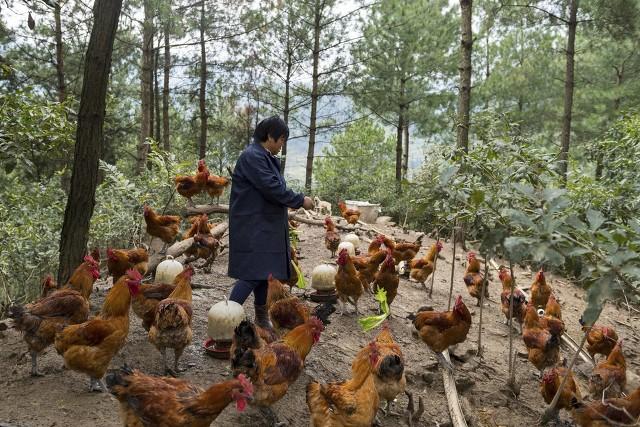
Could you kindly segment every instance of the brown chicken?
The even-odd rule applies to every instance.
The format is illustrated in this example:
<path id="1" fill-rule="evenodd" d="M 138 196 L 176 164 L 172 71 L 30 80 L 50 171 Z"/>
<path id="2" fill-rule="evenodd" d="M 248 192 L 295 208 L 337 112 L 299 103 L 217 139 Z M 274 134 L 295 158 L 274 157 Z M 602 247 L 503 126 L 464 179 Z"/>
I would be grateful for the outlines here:
<path id="1" fill-rule="evenodd" d="M 38 370 L 37 357 L 50 345 L 54 342 L 56 333 L 60 331 L 66 326 L 81 323 L 87 320 L 89 313 L 89 305 L 87 300 L 77 291 L 70 289 L 60 289 L 34 303 L 25 306 L 19 305 L 12 305 L 9 309 L 9 317 L 13 319 L 13 327 L 23 333 L 23 338 L 28 346 L 31 358 L 31 376 L 41 376 Z"/>
<path id="2" fill-rule="evenodd" d="M 481 266 L 479 261 L 478 261 L 474 252 L 469 252 L 467 255 L 467 260 L 468 264 L 463 279 L 471 297 L 476 298 L 477 302 L 476 306 L 480 306 L 482 295 L 482 291 L 484 280 L 484 276 L 480 271 Z M 485 297 L 489 297 L 488 288 L 488 282 L 485 286 Z"/>
<path id="3" fill-rule="evenodd" d="M 94 283 L 100 276 L 99 264 L 89 255 L 84 257 L 84 261 L 76 268 L 64 288 L 69 288 L 80 292 L 84 298 L 88 301 L 92 292 Z"/>
<path id="4" fill-rule="evenodd" d="M 332 220 L 328 215 L 325 219 L 325 227 L 326 231 L 325 236 L 325 245 L 327 249 L 331 252 L 331 258 L 334 258 L 339 245 L 341 239 L 339 234 L 336 230 L 335 225 Z"/>
<path id="5" fill-rule="evenodd" d="M 540 383 L 540 393 L 547 404 L 551 403 L 565 376 L 568 376 L 567 380 L 561 394 L 556 406 L 557 409 L 562 409 L 571 410 L 571 402 L 573 398 L 581 399 L 581 394 L 579 388 L 574 380 L 572 372 L 561 366 L 562 367 L 555 367 L 545 372 Z"/>
<path id="6" fill-rule="evenodd" d="M 368 256 L 360 257 L 353 257 L 352 261 L 358 273 L 357 274 L 361 281 L 364 289 L 371 293 L 370 284 L 374 282 L 376 274 L 378 271 L 380 264 L 387 258 L 387 252 L 380 249 L 379 251 Z"/>
<path id="7" fill-rule="evenodd" d="M 545 272 L 541 269 L 536 275 L 534 281 L 531 285 L 531 301 L 535 307 L 540 308 L 545 308 L 553 289 L 546 283 L 546 279 L 544 273 Z"/>
<path id="8" fill-rule="evenodd" d="M 138 291 L 142 277 L 138 271 L 131 269 L 126 275 L 121 277 L 111 289 L 105 299 L 103 306 L 99 315 L 83 323 L 68 326 L 55 336 L 55 348 L 64 358 L 67 368 L 89 375 L 90 379 L 90 391 L 106 391 L 102 380 L 111 360 L 124 345 L 129 329 L 129 312 L 131 299 Z"/>
<path id="9" fill-rule="evenodd" d="M 384 235 L 383 239 L 385 247 L 390 248 L 393 252 L 393 257 L 396 265 L 403 261 L 409 262 L 415 258 L 421 247 L 422 236 L 421 236 L 413 242 L 395 242 L 391 239 L 385 236 Z"/>
<path id="10" fill-rule="evenodd" d="M 528 360 L 539 370 L 541 376 L 543 370 L 548 367 L 555 366 L 559 360 L 559 346 L 560 344 L 559 335 L 555 335 L 545 328 L 545 324 L 539 317 L 535 308 L 531 302 L 527 306 L 524 322 L 523 334 L 522 334 L 524 342 L 528 350 Z"/>
<path id="11" fill-rule="evenodd" d="M 182 236 L 183 240 L 189 238 L 193 237 L 197 234 L 202 233 L 206 234 L 211 232 L 212 227 L 208 220 L 208 216 L 205 214 L 201 214 L 203 215 L 196 216 L 189 219 L 191 223 L 191 227 Z"/>
<path id="12" fill-rule="evenodd" d="M 324 328 L 322 321 L 315 317 L 310 317 L 307 322 L 293 329 L 279 340 L 264 346 L 258 349 L 236 350 L 232 357 L 231 365 L 234 374 L 243 373 L 251 380 L 254 386 L 253 404 L 270 420 L 271 424 L 277 424 L 277 417 L 269 407 L 285 395 L 290 385 L 296 381 L 303 370 L 304 362 L 313 345 L 317 343 Z"/>
<path id="13" fill-rule="evenodd" d="M 438 241 L 431 246 L 429 250 L 425 255 L 425 256 L 419 259 L 412 259 L 409 264 L 410 268 L 410 277 L 426 287 L 425 282 L 433 272 L 435 259 L 443 247 L 442 243 Z"/>
<path id="14" fill-rule="evenodd" d="M 347 209 L 346 205 L 344 201 L 339 201 L 338 206 L 342 217 L 350 224 L 356 224 L 360 218 L 361 212 L 357 209 Z"/>
<path id="15" fill-rule="evenodd" d="M 556 299 L 555 295 L 552 293 L 547 302 L 545 309 L 545 313 L 543 319 L 541 319 L 543 325 L 550 333 L 559 337 L 563 334 L 565 330 L 565 326 L 563 320 L 562 322 L 561 308 Z"/>
<path id="16" fill-rule="evenodd" d="M 335 277 L 336 291 L 341 303 L 341 315 L 344 315 L 346 303 L 348 302 L 354 305 L 356 315 L 358 314 L 358 310 L 357 306 L 358 300 L 365 290 L 353 263 L 346 249 L 343 249 L 340 253 L 337 260 L 338 270 Z"/>
<path id="17" fill-rule="evenodd" d="M 179 216 L 165 215 L 158 215 L 151 207 L 144 205 L 144 217 L 146 225 L 146 232 L 153 237 L 160 238 L 165 244 L 160 253 L 164 253 L 169 243 L 174 242 L 179 231 L 180 227 L 181 219 Z"/>
<path id="18" fill-rule="evenodd" d="M 394 340 L 387 322 L 386 322 L 374 341 L 377 347 L 379 355 L 378 361 L 373 367 L 373 374 L 375 384 L 380 400 L 385 401 L 386 405 L 383 411 L 387 415 L 391 402 L 395 400 L 397 396 L 405 391 L 406 387 L 406 379 L 404 370 L 405 364 L 404 357 L 400 347 Z M 355 360 L 352 369 L 356 369 Z M 360 353 L 367 351 L 363 348 Z"/>
<path id="19" fill-rule="evenodd" d="M 100 250 L 98 247 L 94 247 L 90 253 L 89 254 L 99 266 L 101 259 L 100 254 Z"/>
<path id="20" fill-rule="evenodd" d="M 177 175 L 174 180 L 175 184 L 175 188 L 177 192 L 188 200 L 188 204 L 192 206 L 194 205 L 192 198 L 198 194 L 203 191 L 203 186 L 196 182 L 195 176 L 185 175 Z"/>
<path id="21" fill-rule="evenodd" d="M 191 280 L 193 273 L 193 268 L 188 266 L 175 279 L 175 288 L 171 294 L 157 305 L 153 322 L 149 330 L 149 341 L 162 353 L 164 372 L 175 376 L 179 371 L 178 367 L 179 359 L 186 347 L 192 342 L 192 295 Z M 174 371 L 168 369 L 166 351 L 167 347 L 174 350 Z"/>
<path id="22" fill-rule="evenodd" d="M 501 307 L 502 311 L 505 316 L 507 324 L 510 324 L 511 287 L 513 283 L 513 280 L 509 271 L 502 265 L 499 270 L 499 278 L 502 284 L 503 288 L 501 295 Z M 513 305 L 512 312 L 513 318 L 520 326 L 520 332 L 522 335 L 522 325 L 524 321 L 527 303 L 526 296 L 520 289 L 514 287 L 513 296 Z"/>
<path id="23" fill-rule="evenodd" d="M 141 427 L 145 426 L 166 427 L 208 427 L 231 402 L 235 400 L 237 410 L 241 412 L 246 408 L 247 400 L 253 396 L 253 386 L 243 374 L 233 379 L 214 384 L 205 390 L 184 380 L 172 378 L 148 376 L 137 370 L 132 370 L 126 367 L 110 372 L 106 377 L 106 382 L 110 392 L 120 401 L 121 417 L 125 427 Z"/>
<path id="24" fill-rule="evenodd" d="M 219 204 L 219 199 L 223 194 L 226 187 L 230 184 L 230 180 L 228 178 L 211 174 L 210 174 L 207 181 L 206 188 L 207 192 L 211 198 L 216 198 Z"/>
<path id="25" fill-rule="evenodd" d="M 445 312 L 436 312 L 429 308 L 421 308 L 416 315 L 412 315 L 408 318 L 413 319 L 414 327 L 417 329 L 421 338 L 436 355 L 440 363 L 446 368 L 452 370 L 453 366 L 443 357 L 442 352 L 451 346 L 465 341 L 472 322 L 471 315 L 460 295 L 456 299 L 453 310 Z"/>
<path id="26" fill-rule="evenodd" d="M 622 340 L 620 340 L 606 359 L 601 362 L 593 369 L 592 374 L 589 380 L 589 391 L 594 399 L 598 399 L 610 397 L 619 397 L 624 391 L 626 384 L 626 362 L 622 350 Z"/>
<path id="27" fill-rule="evenodd" d="M 175 289 L 179 276 L 175 277 L 173 284 L 143 284 L 139 286 L 139 292 L 133 297 L 132 304 L 133 311 L 142 321 L 143 328 L 148 332 L 155 318 L 155 311 L 158 304 L 169 296 Z"/>
<path id="28" fill-rule="evenodd" d="M 57 284 L 53 278 L 49 273 L 48 275 L 44 277 L 41 283 L 41 298 L 44 298 L 50 295 L 55 291 L 58 289 Z"/>
<path id="29" fill-rule="evenodd" d="M 368 251 L 368 256 L 372 256 L 380 251 L 383 244 L 384 244 L 384 240 L 385 236 L 381 234 L 380 234 L 369 244 Z"/>
<path id="30" fill-rule="evenodd" d="M 204 234 L 196 234 L 194 237 L 194 243 L 191 249 L 184 253 L 191 256 L 185 260 L 185 265 L 198 259 L 203 259 L 207 261 L 201 266 L 206 270 L 204 271 L 210 272 L 211 266 L 217 257 L 220 244 L 219 240 L 210 233 Z"/>
<path id="31" fill-rule="evenodd" d="M 145 275 L 148 269 L 148 262 L 149 260 L 148 253 L 145 248 L 123 249 L 117 249 L 107 248 L 107 267 L 109 274 L 113 276 L 113 283 L 117 282 L 117 280 L 126 273 L 126 271 L 132 268 L 138 271 L 141 275 Z"/>
<path id="32" fill-rule="evenodd" d="M 317 306 L 313 310 L 296 296 L 292 295 L 284 288 L 284 284 L 269 274 L 268 282 L 267 307 L 272 324 L 277 335 L 282 336 L 294 328 L 307 322 L 310 316 L 318 317 L 325 325 L 329 324 L 329 315 L 335 311 L 333 305 L 329 303 Z"/>
<path id="33" fill-rule="evenodd" d="M 587 344 L 586 349 L 592 358 L 597 354 L 608 356 L 616 345 L 618 340 L 618 336 L 615 330 L 611 327 L 595 326 L 590 327 L 585 325 L 581 317 L 579 320 L 582 326 L 584 332 L 589 331 L 587 338 Z"/>
<path id="34" fill-rule="evenodd" d="M 625 398 L 612 398 L 604 400 L 599 399 L 589 403 L 583 402 L 578 399 L 572 399 L 572 416 L 577 425 L 581 427 L 608 427 L 612 425 L 625 426 L 632 426 L 636 425 L 640 416 L 640 388 L 639 388 Z"/>
<path id="35" fill-rule="evenodd" d="M 374 286 L 374 292 L 381 288 L 385 290 L 387 302 L 390 307 L 396 296 L 399 284 L 399 276 L 396 271 L 395 264 L 391 250 L 388 248 L 386 257 L 379 270 L 375 275 Z"/>
<path id="36" fill-rule="evenodd" d="M 379 353 L 375 342 L 372 342 L 360 351 L 352 363 L 352 375 L 349 380 L 324 384 L 312 380 L 306 387 L 306 400 L 309 408 L 311 421 L 310 425 L 314 427 L 368 427 L 372 425 L 378 409 L 379 398 L 374 379 L 374 370 L 379 362 Z"/>

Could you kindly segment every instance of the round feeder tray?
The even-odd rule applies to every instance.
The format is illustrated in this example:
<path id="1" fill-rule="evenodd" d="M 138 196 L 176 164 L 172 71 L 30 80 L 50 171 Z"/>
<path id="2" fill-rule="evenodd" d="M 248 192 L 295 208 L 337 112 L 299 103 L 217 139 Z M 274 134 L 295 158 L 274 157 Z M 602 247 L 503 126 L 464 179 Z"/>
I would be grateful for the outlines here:
<path id="1" fill-rule="evenodd" d="M 231 341 L 221 341 L 217 342 L 211 338 L 208 338 L 203 344 L 204 350 L 210 355 L 216 358 L 221 359 L 230 359 L 230 351 Z"/>
<path id="2" fill-rule="evenodd" d="M 319 290 L 310 294 L 310 299 L 317 303 L 323 303 L 327 302 L 336 303 L 337 301 L 337 295 L 335 290 L 327 291 L 319 291 Z"/>

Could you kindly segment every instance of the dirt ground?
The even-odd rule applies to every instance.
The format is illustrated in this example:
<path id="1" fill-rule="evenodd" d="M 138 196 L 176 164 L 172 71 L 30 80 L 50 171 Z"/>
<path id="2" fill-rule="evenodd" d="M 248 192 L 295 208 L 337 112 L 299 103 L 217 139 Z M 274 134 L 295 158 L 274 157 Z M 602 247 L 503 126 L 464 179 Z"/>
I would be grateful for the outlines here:
<path id="1" fill-rule="evenodd" d="M 490 296 L 483 313 L 483 360 L 474 356 L 478 341 L 479 309 L 468 295 L 462 279 L 465 265 L 458 259 L 455 270 L 454 295 L 461 294 L 473 314 L 473 324 L 466 341 L 455 349 L 456 354 L 467 358 L 466 362 L 454 362 L 457 387 L 470 424 L 481 426 L 513 426 L 532 425 L 543 412 L 545 405 L 538 391 L 538 380 L 534 377 L 536 370 L 526 359 L 525 346 L 516 334 L 513 342 L 517 350 L 517 379 L 522 388 L 518 400 L 503 387 L 508 375 L 508 329 L 499 305 L 500 284 L 494 272 L 490 287 Z M 117 401 L 109 394 L 87 393 L 88 379 L 81 374 L 63 369 L 63 360 L 51 346 L 40 359 L 40 369 L 47 375 L 37 379 L 29 376 L 30 360 L 20 335 L 11 329 L 0 333 L 0 426 L 120 426 Z M 392 307 L 391 328 L 404 353 L 409 391 L 425 400 L 425 412 L 417 425 L 426 426 L 450 425 L 442 377 L 433 354 L 426 345 L 412 334 L 413 327 L 406 316 L 421 306 L 430 305 L 437 310 L 446 310 L 452 254 L 450 243 L 444 243 L 443 258 L 438 262 L 433 297 L 430 301 L 420 285 L 403 279 Z M 353 355 L 378 332 L 362 333 L 352 310 L 344 317 L 334 314 L 320 341 L 308 356 L 304 372 L 274 409 L 280 418 L 291 426 L 307 426 L 309 422 L 304 388 L 312 378 L 322 381 L 347 379 Z M 193 292 L 194 318 L 194 341 L 185 351 L 180 363 L 189 367 L 182 377 L 205 387 L 230 376 L 229 362 L 213 359 L 200 347 L 206 338 L 207 312 L 211 306 L 228 295 L 233 281 L 226 276 L 227 252 L 222 252 L 209 275 L 198 269 L 193 282 L 214 285 L 215 289 L 198 289 Z M 126 345 L 111 363 L 113 368 L 126 363 L 149 374 L 161 373 L 161 355 L 149 342 L 139 319 L 132 314 L 130 332 Z M 638 350 L 639 335 L 629 326 L 640 325 L 638 313 L 633 311 L 630 324 L 627 311 L 608 303 L 599 322 L 614 327 L 626 343 L 625 350 L 630 376 L 640 365 Z M 560 299 L 568 332 L 575 340 L 581 337 L 578 319 L 585 306 L 582 289 L 551 275 L 550 281 Z M 329 252 L 324 248 L 322 228 L 301 224 L 301 267 L 308 278 L 313 267 L 322 262 L 329 261 Z M 231 404 L 213 424 L 223 426 L 267 426 L 259 411 L 251 408 L 239 414 Z M 578 361 L 577 377 L 586 395 L 586 377 L 592 368 Z M 371 295 L 364 295 L 359 306 L 371 315 L 378 306 Z M 415 234 L 403 234 L 401 230 L 384 226 L 375 226 L 387 234 L 407 239 L 415 239 Z M 102 283 L 92 297 L 95 310 L 102 304 L 107 286 Z M 516 276 L 519 286 L 527 288 L 531 280 L 530 272 L 517 269 Z M 389 416 L 382 420 L 385 427 L 406 425 L 405 417 Z M 399 397 L 393 410 L 404 414 L 408 400 L 404 395 Z M 251 298 L 245 305 L 247 314 L 253 315 Z M 562 413 L 563 424 L 571 425 L 568 413 Z M 562 357 L 569 357 L 569 349 L 562 347 Z M 422 251 L 433 241 L 425 238 Z M 631 379 L 629 387 L 637 386 L 636 377 Z M 366 243 L 361 243 L 361 249 L 366 250 Z"/>

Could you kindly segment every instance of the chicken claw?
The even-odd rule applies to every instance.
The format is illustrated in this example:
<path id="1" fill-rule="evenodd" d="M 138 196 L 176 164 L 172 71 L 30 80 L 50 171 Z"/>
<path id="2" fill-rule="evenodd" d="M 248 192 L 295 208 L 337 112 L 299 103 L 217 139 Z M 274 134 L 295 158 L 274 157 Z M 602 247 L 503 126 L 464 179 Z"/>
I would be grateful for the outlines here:
<path id="1" fill-rule="evenodd" d="M 107 390 L 105 385 L 102 381 L 101 379 L 90 378 L 90 381 L 89 392 L 94 392 L 94 391 L 103 393 Z"/>
<path id="2" fill-rule="evenodd" d="M 32 365 L 31 370 L 31 376 L 34 377 L 40 377 L 44 376 L 43 374 L 38 371 L 37 364 L 37 359 L 38 353 L 34 351 L 30 351 Z"/>
<path id="3" fill-rule="evenodd" d="M 419 395 L 418 408 L 416 411 L 414 404 L 413 394 L 405 390 L 405 394 L 406 394 L 409 400 L 407 410 L 407 421 L 409 427 L 413 427 L 413 423 L 419 421 L 425 409 L 423 399 Z"/>
<path id="4" fill-rule="evenodd" d="M 259 407 L 259 409 L 263 416 L 267 419 L 268 423 L 271 427 L 283 427 L 289 425 L 285 422 L 283 422 L 279 421 L 277 416 L 273 410 L 271 408 L 267 407 Z"/>

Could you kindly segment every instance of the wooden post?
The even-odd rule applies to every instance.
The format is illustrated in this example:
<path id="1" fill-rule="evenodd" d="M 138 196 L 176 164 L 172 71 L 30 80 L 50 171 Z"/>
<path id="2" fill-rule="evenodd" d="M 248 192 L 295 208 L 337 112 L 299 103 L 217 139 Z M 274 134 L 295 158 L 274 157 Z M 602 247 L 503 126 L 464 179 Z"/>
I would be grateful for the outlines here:
<path id="1" fill-rule="evenodd" d="M 478 343 L 477 355 L 482 359 L 482 331 L 483 311 L 485 298 L 485 294 L 488 282 L 489 264 L 489 258 L 487 253 L 484 254 L 485 262 L 485 268 L 481 291 L 480 308 L 479 320 Z"/>
<path id="2" fill-rule="evenodd" d="M 437 230 L 436 233 L 436 253 L 433 264 L 433 271 L 432 271 L 430 287 L 428 297 L 432 299 L 432 293 L 434 285 L 435 276 L 437 264 L 438 256 L 437 245 L 439 241 L 439 230 Z"/>
<path id="3" fill-rule="evenodd" d="M 448 301 L 448 306 L 447 310 L 451 309 L 454 275 L 456 258 L 456 243 L 455 239 L 457 219 L 454 219 L 451 238 L 451 241 L 453 245 L 453 251 L 451 271 L 450 282 L 449 296 Z"/>

